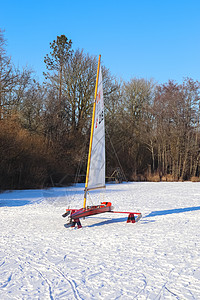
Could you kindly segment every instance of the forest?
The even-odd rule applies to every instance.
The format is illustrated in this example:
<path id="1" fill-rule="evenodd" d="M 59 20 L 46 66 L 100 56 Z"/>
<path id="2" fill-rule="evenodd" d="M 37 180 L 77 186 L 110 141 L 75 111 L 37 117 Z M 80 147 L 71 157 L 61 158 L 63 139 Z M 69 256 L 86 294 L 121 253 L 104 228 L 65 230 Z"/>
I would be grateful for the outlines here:
<path id="1" fill-rule="evenodd" d="M 12 58 L 8 56 L 6 49 L 6 40 L 4 32 L 0 29 L 0 190 L 39 188 L 54 186 L 62 186 L 85 180 L 84 176 L 86 169 L 92 110 L 98 58 L 89 54 L 82 49 L 73 49 L 72 41 L 64 35 L 58 36 L 50 43 L 49 52 L 44 58 L 45 71 L 43 82 L 37 80 L 34 72 L 27 67 L 19 69 L 12 62 Z M 124 180 L 137 181 L 182 181 L 186 180 L 199 181 L 200 161 L 200 82 L 190 78 L 184 78 L 180 84 L 170 78 L 167 83 L 159 84 L 154 80 L 134 77 L 127 82 L 114 77 L 106 66 L 102 66 L 105 110 L 106 138 L 106 175 L 108 180 L 112 180 L 112 175 L 115 171 L 120 169 Z"/>

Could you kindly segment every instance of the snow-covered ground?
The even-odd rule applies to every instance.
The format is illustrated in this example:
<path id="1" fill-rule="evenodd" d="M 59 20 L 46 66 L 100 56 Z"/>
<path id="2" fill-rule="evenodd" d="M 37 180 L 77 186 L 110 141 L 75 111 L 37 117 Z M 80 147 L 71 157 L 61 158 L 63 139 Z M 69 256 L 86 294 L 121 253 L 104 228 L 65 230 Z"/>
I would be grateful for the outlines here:
<path id="1" fill-rule="evenodd" d="M 136 183 L 108 184 L 104 200 L 112 202 L 116 210 L 141 211 L 144 217 L 136 224 L 126 223 L 127 215 L 108 213 L 88 218 L 82 221 L 83 228 L 73 230 L 63 227 L 67 220 L 61 217 L 67 207 L 80 208 L 83 204 L 83 185 L 65 188 L 55 188 L 47 190 L 14 191 L 0 194 L 0 299 L 4 300 L 11 299 L 68 299 L 101 300 L 122 299 L 200 299 L 200 183 L 183 182 L 167 183 Z M 93 204 L 99 203 L 98 195 L 94 192 L 93 199 Z"/>

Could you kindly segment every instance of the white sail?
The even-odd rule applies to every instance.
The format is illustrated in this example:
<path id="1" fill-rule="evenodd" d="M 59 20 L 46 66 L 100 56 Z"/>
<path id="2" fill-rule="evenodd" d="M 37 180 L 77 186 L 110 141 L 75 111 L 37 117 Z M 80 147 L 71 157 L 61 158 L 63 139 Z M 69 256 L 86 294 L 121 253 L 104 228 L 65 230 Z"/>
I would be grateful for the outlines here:
<path id="1" fill-rule="evenodd" d="M 89 174 L 87 190 L 105 187 L 105 137 L 104 114 L 104 110 L 103 91 L 102 74 L 101 70 L 101 66 L 100 64 L 99 73 L 97 91 L 96 104 L 94 124 L 93 137 L 92 141 L 91 156 Z"/>

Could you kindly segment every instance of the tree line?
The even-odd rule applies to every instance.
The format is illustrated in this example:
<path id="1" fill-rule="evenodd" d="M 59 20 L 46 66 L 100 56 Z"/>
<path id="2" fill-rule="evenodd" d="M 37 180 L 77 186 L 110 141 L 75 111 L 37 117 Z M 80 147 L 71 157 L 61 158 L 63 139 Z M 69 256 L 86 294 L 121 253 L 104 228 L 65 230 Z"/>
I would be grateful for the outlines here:
<path id="1" fill-rule="evenodd" d="M 14 66 L 6 51 L 6 43 L 4 32 L 0 30 L 0 177 L 0 189 L 40 188 L 55 185 L 64 185 L 72 183 L 76 180 L 83 181 L 86 168 L 92 109 L 97 67 L 97 57 L 89 54 L 81 49 L 73 49 L 72 42 L 64 35 L 59 36 L 51 43 L 49 53 L 43 58 L 46 69 L 43 83 L 36 80 L 33 72 L 30 68 L 19 69 Z M 158 84 L 153 80 L 133 78 L 128 81 L 123 81 L 114 77 L 106 66 L 102 66 L 105 110 L 106 138 L 106 177 L 110 177 L 114 170 L 120 167 L 123 171 L 127 180 L 152 180 L 156 181 L 189 180 L 199 180 L 200 164 L 200 128 L 199 124 L 200 106 L 200 83 L 190 78 L 185 78 L 181 84 L 171 80 L 164 84 Z"/>

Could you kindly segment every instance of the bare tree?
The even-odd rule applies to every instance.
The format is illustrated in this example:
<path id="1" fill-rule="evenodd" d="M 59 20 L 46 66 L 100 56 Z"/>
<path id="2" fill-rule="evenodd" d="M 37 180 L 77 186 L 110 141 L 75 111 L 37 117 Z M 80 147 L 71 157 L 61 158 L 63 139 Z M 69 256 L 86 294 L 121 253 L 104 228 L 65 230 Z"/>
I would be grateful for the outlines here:
<path id="1" fill-rule="evenodd" d="M 91 106 L 94 95 L 94 91 L 96 75 L 97 61 L 96 57 L 91 56 L 78 49 L 74 53 L 70 60 L 67 63 L 64 68 L 64 89 L 63 94 L 65 102 L 68 104 L 70 115 L 70 121 L 72 133 L 75 134 L 75 132 L 81 132 L 84 128 L 88 126 L 88 116 L 90 116 L 91 110 Z"/>
<path id="2" fill-rule="evenodd" d="M 153 107 L 153 112 L 155 120 L 155 128 L 157 144 L 158 169 L 161 175 L 171 174 L 174 179 L 179 180 L 177 179 L 183 180 L 190 177 L 192 174 L 192 170 L 197 170 L 197 162 L 199 159 L 198 137 L 199 119 L 199 99 L 200 87 L 199 83 L 187 78 L 182 84 L 178 84 L 172 81 L 170 81 L 166 84 L 157 87 L 155 99 Z M 196 162 L 194 169 L 192 161 Z"/>
<path id="3" fill-rule="evenodd" d="M 136 175 L 138 173 L 144 172 L 145 164 L 148 164 L 146 158 L 148 158 L 148 153 L 146 148 L 144 144 L 148 143 L 148 140 L 144 139 L 144 123 L 147 122 L 148 115 L 147 110 L 148 106 L 152 100 L 154 85 L 153 81 L 151 80 L 148 81 L 143 79 L 131 79 L 129 83 L 124 83 L 123 89 L 123 93 L 121 111 L 121 125 L 123 129 L 123 138 L 126 149 L 126 151 L 129 155 L 127 156 L 128 160 L 128 165 L 132 173 Z M 154 158 L 154 152 L 153 155 Z"/>
<path id="4" fill-rule="evenodd" d="M 13 86 L 16 84 L 17 80 L 17 74 L 15 74 L 13 66 L 11 62 L 11 58 L 9 58 L 6 54 L 5 46 L 6 44 L 3 34 L 3 33 L 0 29 L 0 119 L 2 119 L 9 111 L 9 95 L 12 90 Z"/>

